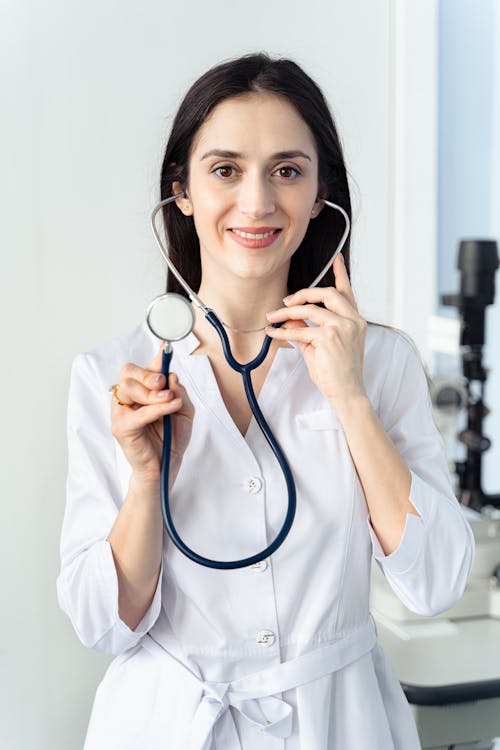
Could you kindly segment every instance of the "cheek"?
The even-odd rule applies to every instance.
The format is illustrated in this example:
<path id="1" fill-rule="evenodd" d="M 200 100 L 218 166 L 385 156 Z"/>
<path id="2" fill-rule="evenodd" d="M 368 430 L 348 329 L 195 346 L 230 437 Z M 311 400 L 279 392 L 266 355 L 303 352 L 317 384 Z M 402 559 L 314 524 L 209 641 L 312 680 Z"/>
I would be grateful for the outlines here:
<path id="1" fill-rule="evenodd" d="M 305 199 L 301 204 L 297 206 L 296 213 L 294 214 L 295 220 L 294 224 L 295 224 L 293 236 L 293 243 L 295 250 L 298 248 L 307 232 L 311 219 L 311 208 L 309 208 L 310 203 Z"/>
<path id="2" fill-rule="evenodd" d="M 213 232 L 217 225 L 217 217 L 209 201 L 205 200 L 198 200 L 194 197 L 192 198 L 193 214 L 192 214 L 196 231 L 201 240 L 205 236 L 209 235 Z"/>
<path id="3" fill-rule="evenodd" d="M 226 211 L 225 202 L 220 196 L 208 190 L 198 190 L 191 196 L 193 211 L 193 216 L 196 228 L 206 232 L 216 230 L 218 225 L 222 220 Z"/>
<path id="4" fill-rule="evenodd" d="M 295 234 L 302 239 L 306 232 L 311 220 L 312 203 L 306 197 L 305 199 L 297 201 L 293 207 L 293 213 L 295 229 Z"/>
<path id="5" fill-rule="evenodd" d="M 309 189 L 292 197 L 288 206 L 289 216 L 293 216 L 297 225 L 307 225 L 311 217 L 311 211 L 313 207 L 315 199 L 315 195 L 311 194 L 310 193 Z"/>

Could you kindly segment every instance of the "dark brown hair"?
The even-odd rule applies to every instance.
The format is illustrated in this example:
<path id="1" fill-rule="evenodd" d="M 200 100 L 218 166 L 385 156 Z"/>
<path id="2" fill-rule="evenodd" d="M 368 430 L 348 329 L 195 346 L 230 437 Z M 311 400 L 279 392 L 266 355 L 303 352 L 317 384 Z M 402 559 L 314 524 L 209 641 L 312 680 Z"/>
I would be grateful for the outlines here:
<path id="1" fill-rule="evenodd" d="M 341 146 L 333 118 L 323 95 L 316 83 L 293 61 L 286 59 L 273 59 L 265 53 L 247 55 L 224 62 L 210 69 L 191 86 L 181 104 L 175 117 L 164 156 L 161 177 L 161 199 L 171 196 L 173 182 L 178 181 L 183 185 L 187 184 L 189 159 L 196 134 L 212 110 L 224 100 L 254 92 L 267 92 L 283 97 L 294 106 L 313 134 L 318 153 L 319 177 L 319 196 L 337 203 L 351 216 L 351 205 L 346 170 Z M 309 286 L 330 258 L 345 228 L 344 220 L 339 212 L 325 207 L 309 225 L 301 244 L 292 257 L 288 279 L 288 289 L 290 293 Z M 199 242 L 192 217 L 183 215 L 173 203 L 164 207 L 163 214 L 170 256 L 182 275 L 194 290 L 198 291 L 201 281 L 201 270 Z M 187 295 L 172 274 L 167 275 L 167 291 Z M 334 273 L 330 268 L 319 286 L 334 286 Z M 346 268 L 349 275 L 349 237 L 343 249 Z"/>

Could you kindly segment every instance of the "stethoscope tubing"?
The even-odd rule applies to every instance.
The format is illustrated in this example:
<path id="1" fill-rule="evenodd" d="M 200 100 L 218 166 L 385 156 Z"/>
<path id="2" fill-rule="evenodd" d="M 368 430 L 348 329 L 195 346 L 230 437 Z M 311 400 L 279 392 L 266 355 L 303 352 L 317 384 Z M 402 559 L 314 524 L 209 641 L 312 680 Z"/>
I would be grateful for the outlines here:
<path id="1" fill-rule="evenodd" d="M 266 336 L 260 352 L 251 362 L 242 365 L 233 357 L 227 335 L 221 323 L 213 311 L 209 311 L 206 317 L 220 335 L 227 361 L 231 367 L 242 375 L 246 396 L 256 421 L 278 462 L 285 478 L 288 494 L 288 509 L 281 529 L 271 544 L 259 553 L 239 560 L 223 561 L 203 557 L 186 545 L 175 528 L 169 503 L 169 476 L 172 430 L 171 415 L 165 415 L 163 421 L 164 433 L 160 482 L 161 506 L 164 525 L 172 541 L 178 549 L 192 561 L 206 567 L 227 570 L 245 567 L 258 563 L 272 555 L 281 545 L 290 531 L 296 513 L 296 488 L 289 465 L 281 449 L 263 415 L 256 398 L 251 379 L 251 371 L 260 365 L 267 355 L 271 341 L 270 337 Z M 169 368 L 172 355 L 171 347 L 165 347 L 162 356 L 162 372 L 168 381 Z M 283 323 L 277 323 L 274 327 L 280 327 Z"/>
<path id="2" fill-rule="evenodd" d="M 173 521 L 169 499 L 169 476 L 172 435 L 172 424 L 171 415 L 165 415 L 163 420 L 164 434 L 162 453 L 160 487 L 162 517 L 167 532 L 175 546 L 192 561 L 206 567 L 225 570 L 246 567 L 260 562 L 274 553 L 280 546 L 288 535 L 294 520 L 296 509 L 296 490 L 293 476 L 287 461 L 281 449 L 264 417 L 256 399 L 251 379 L 251 372 L 263 362 L 269 350 L 271 338 L 266 335 L 260 352 L 254 359 L 242 365 L 233 357 L 228 337 L 222 323 L 214 312 L 205 306 L 203 302 L 182 277 L 164 249 L 156 224 L 156 217 L 161 208 L 183 196 L 184 191 L 159 202 L 152 212 L 151 220 L 153 232 L 161 253 L 169 269 L 187 294 L 190 300 L 202 310 L 206 318 L 218 332 L 226 360 L 231 367 L 242 375 L 246 397 L 259 427 L 278 461 L 286 483 L 288 494 L 288 508 L 282 527 L 273 542 L 260 552 L 244 559 L 228 561 L 213 560 L 200 555 L 186 545 L 177 532 Z M 330 268 L 336 256 L 341 252 L 350 230 L 350 220 L 345 210 L 336 204 L 323 199 L 325 204 L 339 211 L 344 217 L 346 225 L 344 232 L 333 255 L 310 286 L 315 287 Z M 172 354 L 171 342 L 167 342 L 162 355 L 162 370 L 167 382 Z M 280 327 L 284 323 L 276 323 L 273 327 Z"/>

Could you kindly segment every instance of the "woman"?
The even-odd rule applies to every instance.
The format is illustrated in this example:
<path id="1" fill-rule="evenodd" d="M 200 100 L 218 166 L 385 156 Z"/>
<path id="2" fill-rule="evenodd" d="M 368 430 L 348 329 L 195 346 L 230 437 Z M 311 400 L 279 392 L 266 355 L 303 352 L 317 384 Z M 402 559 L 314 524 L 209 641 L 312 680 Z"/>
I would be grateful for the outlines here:
<path id="1" fill-rule="evenodd" d="M 180 196 L 163 210 L 171 256 L 187 281 L 224 321 L 235 358 L 245 363 L 259 352 L 265 331 L 272 339 L 268 356 L 252 377 L 259 403 L 291 466 L 297 489 L 297 512 L 290 534 L 271 558 L 248 568 L 223 571 L 198 566 L 181 554 L 164 535 L 159 502 L 159 481 L 163 415 L 172 414 L 171 503 L 177 529 L 188 545 L 206 557 L 231 560 L 249 556 L 266 547 L 281 528 L 288 500 L 281 471 L 250 413 L 240 376 L 225 363 L 217 333 L 195 307 L 195 331 L 175 345 L 168 384 L 161 374 L 159 343 L 142 324 L 129 335 L 74 360 L 69 409 L 70 467 L 58 589 L 60 601 L 84 645 L 117 655 L 97 690 L 85 750 L 213 749 L 414 750 L 420 743 L 402 690 L 378 644 L 369 611 L 370 562 L 373 554 L 399 598 L 412 610 L 429 616 L 452 606 L 463 593 L 473 554 L 472 536 L 453 495 L 441 438 L 434 425 L 425 375 L 417 354 L 406 338 L 390 328 L 368 324 L 358 312 L 350 284 L 348 245 L 319 288 L 309 288 L 335 247 L 345 227 L 341 215 L 321 202 L 324 197 L 351 211 L 344 161 L 332 117 L 318 87 L 295 63 L 262 55 L 245 56 L 210 69 L 187 93 L 174 122 L 162 168 L 161 197 Z M 108 385 L 117 382 L 109 418 Z M 184 293 L 170 277 L 168 290 Z M 283 320 L 282 328 L 265 328 Z"/>

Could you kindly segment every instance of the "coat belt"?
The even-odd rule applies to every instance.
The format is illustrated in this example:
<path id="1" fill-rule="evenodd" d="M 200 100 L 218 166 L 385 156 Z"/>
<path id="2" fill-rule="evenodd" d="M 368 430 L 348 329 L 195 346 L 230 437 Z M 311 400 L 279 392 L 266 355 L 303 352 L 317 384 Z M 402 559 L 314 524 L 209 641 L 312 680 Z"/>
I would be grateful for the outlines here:
<path id="1" fill-rule="evenodd" d="M 373 649 L 377 639 L 375 624 L 371 616 L 364 625 L 327 644 L 288 661 L 277 664 L 230 682 L 218 682 L 204 681 L 179 661 L 174 660 L 189 673 L 203 694 L 191 724 L 189 750 L 210 750 L 213 729 L 221 746 L 241 750 L 241 745 L 229 706 L 234 707 L 261 732 L 285 739 L 291 735 L 293 714 L 292 707 L 277 695 L 337 671 L 354 662 Z M 160 653 L 171 660 L 169 653 L 147 635 L 140 644 L 157 657 Z"/>

